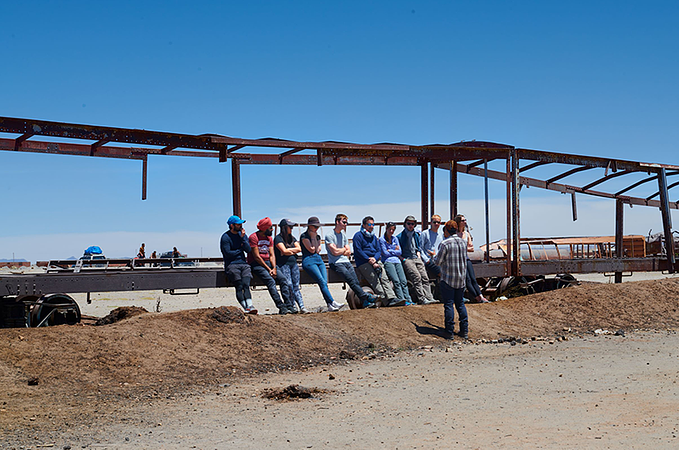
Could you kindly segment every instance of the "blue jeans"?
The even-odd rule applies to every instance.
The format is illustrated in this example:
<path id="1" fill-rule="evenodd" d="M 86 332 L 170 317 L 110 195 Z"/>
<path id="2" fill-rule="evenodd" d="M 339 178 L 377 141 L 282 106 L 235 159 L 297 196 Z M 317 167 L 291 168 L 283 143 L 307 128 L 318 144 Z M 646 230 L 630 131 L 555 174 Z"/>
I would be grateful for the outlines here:
<path id="1" fill-rule="evenodd" d="M 327 282 L 327 270 L 323 261 L 319 254 L 315 254 L 313 255 L 304 257 L 302 261 L 302 269 L 306 272 L 314 279 L 319 286 L 324 299 L 329 306 L 334 300 L 329 290 Z"/>
<path id="2" fill-rule="evenodd" d="M 278 292 L 276 286 L 276 280 L 270 275 L 269 270 L 265 268 L 255 261 L 254 263 L 251 263 L 251 269 L 253 273 L 263 280 L 266 286 L 272 299 L 277 307 L 280 309 L 284 305 Z M 265 261 L 268 267 L 271 267 L 271 263 L 269 261 Z M 279 277 L 277 272 L 276 279 L 280 278 Z"/>
<path id="3" fill-rule="evenodd" d="M 401 263 L 384 262 L 384 267 L 389 279 L 393 282 L 396 295 L 398 299 L 405 299 L 409 303 L 413 303 L 408 288 L 408 284 L 406 276 Z"/>
<path id="4" fill-rule="evenodd" d="M 481 295 L 481 291 L 477 282 L 472 262 L 470 259 L 467 259 L 466 284 L 467 288 L 472 296 L 475 298 Z"/>
<path id="5" fill-rule="evenodd" d="M 442 302 L 444 306 L 444 314 L 445 330 L 452 335 L 454 332 L 454 321 L 455 309 L 458 311 L 459 319 L 460 335 L 468 335 L 468 316 L 465 304 L 464 303 L 464 294 L 465 288 L 453 288 L 443 281 L 439 283 L 442 298 Z"/>
<path id="6" fill-rule="evenodd" d="M 342 275 L 345 280 L 349 285 L 354 292 L 363 302 L 370 301 L 369 296 L 362 288 L 359 281 L 352 264 L 348 262 L 340 262 L 338 263 L 331 263 L 330 268 L 335 271 Z"/>
<path id="7" fill-rule="evenodd" d="M 281 292 L 286 305 L 294 308 L 295 301 L 297 303 L 300 309 L 304 308 L 304 304 L 300 288 L 300 272 L 297 264 L 291 265 L 286 264 L 282 266 L 277 266 L 277 271 L 280 277 Z"/>

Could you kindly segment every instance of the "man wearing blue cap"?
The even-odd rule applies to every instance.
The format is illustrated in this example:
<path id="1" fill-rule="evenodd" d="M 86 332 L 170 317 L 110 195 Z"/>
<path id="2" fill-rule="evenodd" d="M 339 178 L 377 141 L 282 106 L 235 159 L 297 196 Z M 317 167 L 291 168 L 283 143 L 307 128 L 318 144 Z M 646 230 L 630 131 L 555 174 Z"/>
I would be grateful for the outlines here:
<path id="1" fill-rule="evenodd" d="M 220 246 L 223 257 L 225 272 L 228 279 L 235 287 L 237 300 L 248 314 L 258 314 L 252 303 L 250 288 L 250 284 L 252 277 L 250 265 L 246 261 L 245 254 L 251 251 L 247 236 L 243 229 L 242 224 L 246 221 L 233 214 L 227 221 L 229 228 L 221 237 Z"/>

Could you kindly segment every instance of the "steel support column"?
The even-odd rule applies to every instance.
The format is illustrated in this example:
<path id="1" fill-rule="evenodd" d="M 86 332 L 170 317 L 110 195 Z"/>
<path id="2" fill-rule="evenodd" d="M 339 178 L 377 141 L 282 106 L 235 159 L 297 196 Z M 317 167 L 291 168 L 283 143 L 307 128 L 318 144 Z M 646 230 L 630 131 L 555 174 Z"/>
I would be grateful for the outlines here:
<path id="1" fill-rule="evenodd" d="M 458 197 L 457 193 L 458 189 L 457 176 L 457 161 L 451 161 L 450 166 L 450 203 L 449 207 L 450 211 L 450 219 L 453 219 L 457 214 L 457 201 Z"/>
<path id="2" fill-rule="evenodd" d="M 232 182 L 233 214 L 242 217 L 241 200 L 241 191 L 240 168 L 240 162 L 235 158 L 231 158 L 232 168 Z"/>
<path id="3" fill-rule="evenodd" d="M 435 163 L 431 161 L 430 165 L 430 169 L 431 173 L 429 174 L 430 180 L 430 211 L 429 218 L 435 214 L 436 214 L 435 201 Z"/>
<path id="4" fill-rule="evenodd" d="M 512 274 L 512 251 L 513 247 L 512 242 L 513 233 L 512 224 L 512 202 L 511 163 L 511 157 L 508 152 L 506 162 L 506 171 L 505 175 L 506 187 L 506 225 L 507 229 L 506 240 L 506 272 L 508 276 Z"/>
<path id="5" fill-rule="evenodd" d="M 484 161 L 484 189 L 485 211 L 485 243 L 487 251 L 485 253 L 485 262 L 490 262 L 489 251 L 489 244 L 490 240 L 489 227 L 489 197 L 488 174 L 488 162 L 486 158 Z"/>
<path id="6" fill-rule="evenodd" d="M 624 216 L 623 211 L 624 204 L 622 200 L 618 199 L 616 201 L 615 232 L 615 236 L 616 258 L 620 259 L 624 257 L 623 242 L 624 231 L 623 226 L 623 220 Z M 622 283 L 622 272 L 615 272 L 614 279 L 615 283 Z"/>
<path id="7" fill-rule="evenodd" d="M 674 244 L 673 239 L 671 218 L 668 193 L 666 172 L 665 168 L 660 168 L 658 175 L 658 180 L 660 199 L 660 206 L 664 232 L 665 243 L 668 265 L 668 269 L 670 273 L 675 273 L 675 265 Z"/>
<path id="8" fill-rule="evenodd" d="M 511 149 L 511 155 L 512 171 L 511 175 L 512 183 L 512 224 L 513 232 L 512 243 L 514 259 L 512 265 L 512 275 L 517 276 L 521 275 L 521 270 L 520 235 L 520 190 L 521 186 L 519 180 L 519 158 L 515 149 Z"/>
<path id="9" fill-rule="evenodd" d="M 428 200 L 429 197 L 428 192 L 429 181 L 428 166 L 428 162 L 423 160 L 420 164 L 421 168 L 421 218 L 422 230 L 428 227 L 428 213 L 429 209 Z"/>
<path id="10" fill-rule="evenodd" d="M 147 157 L 142 158 L 142 200 L 146 200 L 147 198 Z"/>

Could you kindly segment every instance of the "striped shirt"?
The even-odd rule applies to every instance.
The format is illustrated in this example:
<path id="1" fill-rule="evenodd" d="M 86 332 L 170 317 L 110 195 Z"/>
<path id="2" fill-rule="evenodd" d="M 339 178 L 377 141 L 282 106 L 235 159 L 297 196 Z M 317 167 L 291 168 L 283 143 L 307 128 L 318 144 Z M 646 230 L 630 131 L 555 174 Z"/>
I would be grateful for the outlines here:
<path id="1" fill-rule="evenodd" d="M 434 262 L 441 267 L 441 281 L 443 281 L 451 287 L 457 289 L 465 287 L 466 272 L 467 266 L 467 242 L 455 234 L 442 242 L 437 253 L 434 257 Z"/>

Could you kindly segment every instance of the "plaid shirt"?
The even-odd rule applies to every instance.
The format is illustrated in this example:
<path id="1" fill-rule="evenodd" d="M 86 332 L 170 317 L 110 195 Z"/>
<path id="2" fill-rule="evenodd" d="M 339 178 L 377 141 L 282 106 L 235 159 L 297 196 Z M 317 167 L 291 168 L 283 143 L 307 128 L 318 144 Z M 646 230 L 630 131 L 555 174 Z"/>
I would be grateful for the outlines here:
<path id="1" fill-rule="evenodd" d="M 465 284 L 467 265 L 467 243 L 455 234 L 441 242 L 438 253 L 434 257 L 434 262 L 441 267 L 441 281 L 443 281 L 453 288 L 464 288 Z"/>

